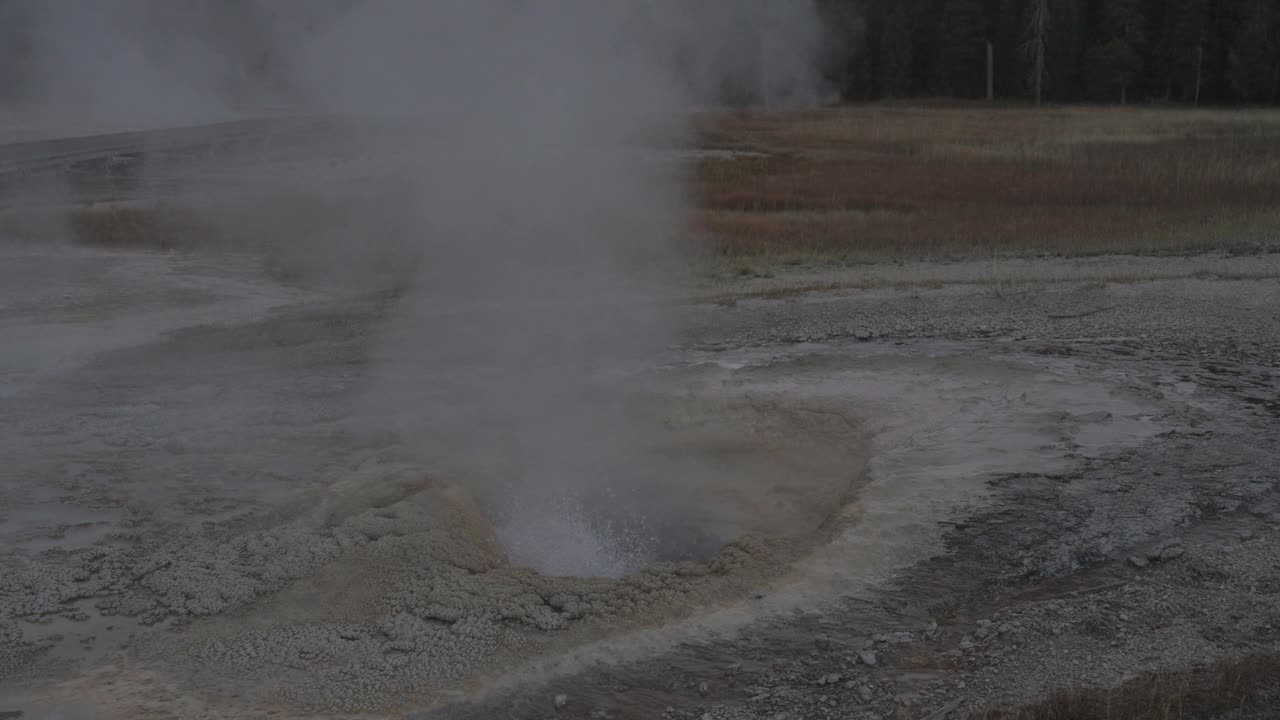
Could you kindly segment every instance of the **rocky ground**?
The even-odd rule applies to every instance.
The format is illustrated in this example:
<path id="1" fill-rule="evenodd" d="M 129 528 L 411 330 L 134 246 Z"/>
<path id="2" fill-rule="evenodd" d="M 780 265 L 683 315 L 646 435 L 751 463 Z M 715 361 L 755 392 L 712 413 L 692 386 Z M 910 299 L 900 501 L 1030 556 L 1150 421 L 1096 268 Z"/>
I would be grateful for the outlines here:
<path id="1" fill-rule="evenodd" d="M 237 717 L 423 714 L 432 717 L 943 718 L 1034 701 L 1061 687 L 1114 687 L 1145 672 L 1176 671 L 1278 652 L 1280 549 L 1276 430 L 1280 411 L 1280 263 L 1275 256 L 1037 261 L 995 279 L 978 264 L 839 271 L 792 268 L 716 287 L 681 305 L 686 337 L 651 383 L 681 395 L 674 434 L 718 449 L 731 471 L 694 489 L 671 538 L 692 543 L 687 527 L 752 528 L 758 535 L 676 558 L 669 553 L 620 579 L 546 577 L 508 564 L 489 517 L 401 438 L 379 430 L 359 401 L 369 380 L 369 341 L 388 300 L 334 296 L 276 283 L 250 258 L 16 247 L 6 250 L 1 393 L 5 469 L 0 487 L 0 700 L 8 717 Z"/>
<path id="2" fill-rule="evenodd" d="M 973 279 L 984 271 L 963 264 L 925 269 L 969 283 L 881 288 L 851 270 L 841 280 L 867 289 L 803 294 L 787 300 L 742 301 L 703 309 L 702 346 L 723 351 L 745 344 L 806 343 L 849 337 L 868 343 L 910 344 L 921 338 L 982 339 L 974 353 L 1019 352 L 1082 363 L 1084 373 L 1124 377 L 1123 386 L 1173 399 L 1177 426 L 1124 451 L 1082 458 L 1069 469 L 1048 472 L 1033 464 L 986 479 L 993 495 L 988 506 L 949 520 L 933 555 L 866 591 L 750 623 L 730 637 L 703 637 L 643 661 L 595 667 L 515 689 L 479 704 L 442 710 L 438 717 L 488 717 L 509 706 L 513 717 L 654 717 L 683 718 L 959 718 L 994 709 L 1019 707 L 1068 688 L 1115 688 L 1147 673 L 1179 672 L 1249 657 L 1275 657 L 1280 629 L 1280 605 L 1275 598 L 1280 569 L 1276 460 L 1280 290 L 1273 258 L 1047 261 L 1048 272 L 1074 280 L 1025 282 L 1012 293 Z M 1224 708 L 1221 717 L 1271 717 L 1277 688 L 1261 681 L 1252 710 Z M 1164 280 L 1106 282 L 1137 267 Z M 1270 271 L 1250 280 L 1224 279 L 1246 268 Z M 804 276 L 778 276 L 804 287 Z"/>

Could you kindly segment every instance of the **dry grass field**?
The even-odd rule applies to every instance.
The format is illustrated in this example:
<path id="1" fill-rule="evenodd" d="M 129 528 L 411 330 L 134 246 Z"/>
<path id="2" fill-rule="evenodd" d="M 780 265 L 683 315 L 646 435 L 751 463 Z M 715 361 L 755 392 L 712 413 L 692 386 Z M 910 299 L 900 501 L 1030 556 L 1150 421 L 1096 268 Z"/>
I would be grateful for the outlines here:
<path id="1" fill-rule="evenodd" d="M 1037 704 L 1016 710 L 991 712 L 982 716 L 982 720 L 1192 720 L 1196 718 L 1233 718 L 1239 720 L 1271 718 L 1280 697 L 1280 686 L 1277 682 L 1277 657 L 1251 657 L 1238 662 L 1222 663 L 1186 672 L 1159 674 L 1145 674 L 1112 690 L 1080 690 L 1060 693 Z"/>
<path id="2" fill-rule="evenodd" d="M 1248 251 L 1280 246 L 1280 113 L 1259 111 L 1194 111 L 1106 108 L 1028 109 L 888 105 L 777 115 L 736 114 L 698 119 L 702 146 L 743 152 L 701 160 L 696 177 L 701 199 L 699 221 L 722 254 L 733 257 L 860 262 L 1114 253 L 1173 254 L 1211 250 Z"/>
<path id="3" fill-rule="evenodd" d="M 1174 255 L 1211 251 L 1252 252 L 1280 249 L 1280 112 L 1237 110 L 1204 111 L 1091 107 L 1037 109 L 936 104 L 855 106 L 786 114 L 730 113 L 698 116 L 695 120 L 699 148 L 726 151 L 704 154 L 694 167 L 694 236 L 733 266 L 757 267 L 761 264 L 840 264 L 1107 254 Z M 371 213 L 357 198 L 345 206 L 289 191 L 229 209 L 196 211 L 178 204 L 82 206 L 66 214 L 12 210 L 0 214 L 0 232 L 12 237 L 43 235 L 52 227 L 79 243 L 110 247 L 182 248 L 215 247 L 261 248 L 265 239 L 287 235 L 303 237 L 395 229 L 384 210 Z"/>

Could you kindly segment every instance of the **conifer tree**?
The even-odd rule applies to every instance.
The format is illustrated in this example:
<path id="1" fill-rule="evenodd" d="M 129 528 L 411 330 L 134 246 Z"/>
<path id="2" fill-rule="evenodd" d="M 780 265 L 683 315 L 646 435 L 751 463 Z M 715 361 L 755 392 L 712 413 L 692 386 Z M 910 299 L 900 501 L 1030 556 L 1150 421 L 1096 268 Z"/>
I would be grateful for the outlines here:
<path id="1" fill-rule="evenodd" d="M 907 6 L 903 3 L 895 3 L 893 8 L 885 19 L 880 42 L 880 79 L 882 91 L 889 98 L 903 97 L 910 93 L 913 57 L 912 32 Z"/>
<path id="2" fill-rule="evenodd" d="M 942 91 L 956 97 L 978 97 L 985 85 L 986 25 L 981 2 L 977 0 L 944 0 L 940 21 L 941 41 L 939 45 L 937 83 Z"/>

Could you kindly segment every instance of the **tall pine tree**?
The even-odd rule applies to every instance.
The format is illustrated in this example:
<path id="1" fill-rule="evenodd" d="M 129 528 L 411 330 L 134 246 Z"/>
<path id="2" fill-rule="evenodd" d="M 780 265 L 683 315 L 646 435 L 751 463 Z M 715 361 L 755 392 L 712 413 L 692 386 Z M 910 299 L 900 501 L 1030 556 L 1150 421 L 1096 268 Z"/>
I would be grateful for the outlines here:
<path id="1" fill-rule="evenodd" d="M 1139 97 L 1157 97 L 1180 103 L 1280 102 L 1280 0 L 817 0 L 825 4 L 851 8 L 865 18 L 866 41 L 848 46 L 844 77 L 847 99 L 899 97 L 930 93 L 972 98 L 984 95 L 987 39 L 995 45 L 996 90 L 1000 96 L 1035 98 L 1035 77 L 1043 78 L 1043 97 L 1060 103 L 1088 99 L 1124 101 Z M 1030 21 L 1046 3 L 1051 12 L 1048 30 Z M 1043 47 L 1043 73 L 1034 72 Z M 1028 47 L 1028 39 L 1045 39 Z"/>
<path id="2" fill-rule="evenodd" d="M 1143 67 L 1143 52 L 1146 40 L 1146 22 L 1141 0 L 1104 0 L 1095 44 L 1089 49 L 1087 57 L 1091 91 L 1097 97 L 1117 96 L 1121 103 L 1127 102 L 1130 88 L 1141 74 Z"/>
<path id="3" fill-rule="evenodd" d="M 993 38 L 995 49 L 996 73 L 996 91 L 998 96 L 1005 97 L 1023 96 L 1026 88 L 1025 80 L 1027 75 L 1026 56 L 1023 50 L 1024 39 L 1023 0 L 999 0 L 999 5 L 994 9 Z"/>
<path id="4" fill-rule="evenodd" d="M 940 30 L 942 35 L 939 47 L 937 81 L 940 91 L 955 97 L 973 98 L 980 97 L 985 87 L 986 39 L 986 25 L 981 2 L 977 0 L 945 0 L 942 7 Z"/>
<path id="5" fill-rule="evenodd" d="M 904 97 L 910 93 L 911 87 L 913 55 L 913 47 L 911 21 L 907 7 L 904 3 L 896 3 L 885 19 L 881 35 L 880 50 L 880 81 L 883 94 L 890 98 Z"/>
<path id="6" fill-rule="evenodd" d="M 1230 54 L 1229 80 L 1239 99 L 1250 104 L 1270 100 L 1273 93 L 1273 63 L 1274 49 L 1271 43 L 1269 9 L 1263 0 L 1255 0 L 1252 11 L 1235 38 Z"/>
<path id="7" fill-rule="evenodd" d="M 1156 71 L 1155 79 L 1162 84 L 1166 99 L 1198 104 L 1204 81 L 1206 46 L 1209 41 L 1209 0 L 1168 0 L 1159 38 L 1155 46 Z"/>
<path id="8" fill-rule="evenodd" d="M 1085 8 L 1082 0 L 1053 0 L 1053 18 L 1046 50 L 1046 95 L 1058 101 L 1069 101 L 1082 99 L 1085 94 L 1085 79 L 1082 71 L 1087 34 Z"/>

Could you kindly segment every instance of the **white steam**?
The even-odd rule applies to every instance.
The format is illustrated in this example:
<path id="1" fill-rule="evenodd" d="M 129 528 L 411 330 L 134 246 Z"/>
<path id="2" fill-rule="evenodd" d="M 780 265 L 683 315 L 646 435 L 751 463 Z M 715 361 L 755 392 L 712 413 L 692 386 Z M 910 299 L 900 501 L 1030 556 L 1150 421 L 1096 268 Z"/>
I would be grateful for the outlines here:
<path id="1" fill-rule="evenodd" d="M 612 374 L 647 364 L 679 337 L 667 304 L 653 301 L 673 282 L 688 199 L 680 164 L 658 151 L 683 144 L 688 112 L 730 98 L 774 104 L 813 102 L 821 95 L 814 66 L 822 35 L 810 0 L 454 0 L 160 1 L 20 1 L 32 42 L 24 57 L 23 96 L 28 102 L 135 125 L 212 120 L 278 105 L 350 116 L 398 116 L 412 131 L 364 138 L 370 149 L 395 158 L 404 191 L 397 193 L 397 236 L 411 238 L 421 263 L 375 342 L 369 403 L 429 460 L 468 470 L 478 496 L 491 507 L 514 558 L 550 573 L 617 575 L 648 559 L 656 542 L 636 536 L 679 508 L 680 498 L 661 496 L 643 440 L 648 430 L 633 415 Z M 377 253 L 389 239 L 360 232 L 358 223 L 343 243 Z"/>

